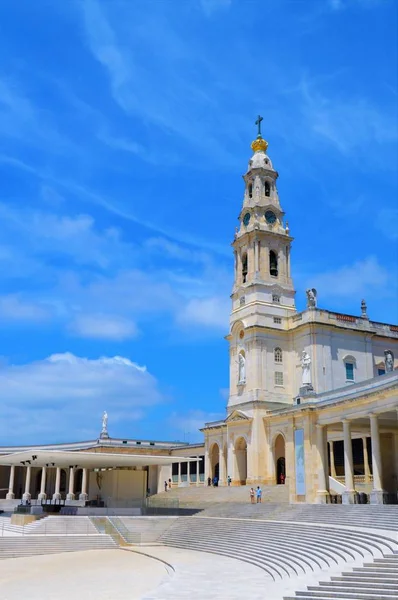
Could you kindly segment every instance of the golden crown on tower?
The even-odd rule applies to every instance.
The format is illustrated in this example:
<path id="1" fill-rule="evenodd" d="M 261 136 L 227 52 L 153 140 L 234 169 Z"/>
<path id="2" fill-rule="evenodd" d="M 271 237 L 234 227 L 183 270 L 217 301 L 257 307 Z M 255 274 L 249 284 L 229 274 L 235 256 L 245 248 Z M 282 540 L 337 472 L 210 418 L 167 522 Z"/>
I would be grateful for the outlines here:
<path id="1" fill-rule="evenodd" d="M 251 147 L 254 152 L 261 151 L 267 152 L 266 151 L 268 147 L 268 142 L 262 138 L 261 133 L 261 123 L 263 119 L 264 118 L 259 115 L 255 123 L 258 127 L 258 135 L 256 139 L 252 142 Z"/>

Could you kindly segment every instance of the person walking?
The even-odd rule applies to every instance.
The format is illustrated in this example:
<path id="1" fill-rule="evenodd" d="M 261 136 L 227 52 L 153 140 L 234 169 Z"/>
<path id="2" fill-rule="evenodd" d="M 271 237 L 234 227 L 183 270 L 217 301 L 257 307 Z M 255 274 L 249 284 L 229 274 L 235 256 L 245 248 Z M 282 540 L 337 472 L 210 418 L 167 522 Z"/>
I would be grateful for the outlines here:
<path id="1" fill-rule="evenodd" d="M 168 486 L 171 491 L 172 485 L 172 481 L 170 477 L 168 480 Z"/>
<path id="2" fill-rule="evenodd" d="M 208 487 L 210 487 L 212 483 L 212 482 L 210 475 L 207 479 L 207 483 Z"/>
<path id="3" fill-rule="evenodd" d="M 166 480 L 164 483 L 164 491 L 167 492 L 168 488 L 168 483 Z"/>
<path id="4" fill-rule="evenodd" d="M 260 487 L 261 486 L 257 486 L 256 493 L 257 503 L 261 503 L 262 501 L 262 491 Z"/>
<path id="5" fill-rule="evenodd" d="M 228 476 L 227 481 L 229 487 L 231 485 L 231 481 L 232 481 L 230 476 Z"/>
<path id="6" fill-rule="evenodd" d="M 255 502 L 255 491 L 253 487 L 251 487 L 250 490 L 250 496 L 251 504 L 254 504 Z"/>

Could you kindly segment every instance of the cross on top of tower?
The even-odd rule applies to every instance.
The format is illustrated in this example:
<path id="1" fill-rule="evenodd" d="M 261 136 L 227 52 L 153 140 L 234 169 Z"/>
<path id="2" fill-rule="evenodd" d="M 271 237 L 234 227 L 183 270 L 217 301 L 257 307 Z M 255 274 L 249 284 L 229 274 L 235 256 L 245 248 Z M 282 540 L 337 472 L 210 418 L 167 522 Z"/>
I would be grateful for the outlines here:
<path id="1" fill-rule="evenodd" d="M 261 129 L 261 122 L 263 121 L 263 117 L 259 114 L 255 123 L 258 128 L 258 133 L 257 138 L 253 141 L 251 145 L 252 149 L 256 152 L 261 151 L 266 152 L 268 145 L 268 143 L 262 138 Z"/>
<path id="2" fill-rule="evenodd" d="M 263 117 L 260 115 L 258 115 L 258 117 L 255 123 L 258 127 L 258 137 L 261 137 L 261 122 L 263 121 Z"/>

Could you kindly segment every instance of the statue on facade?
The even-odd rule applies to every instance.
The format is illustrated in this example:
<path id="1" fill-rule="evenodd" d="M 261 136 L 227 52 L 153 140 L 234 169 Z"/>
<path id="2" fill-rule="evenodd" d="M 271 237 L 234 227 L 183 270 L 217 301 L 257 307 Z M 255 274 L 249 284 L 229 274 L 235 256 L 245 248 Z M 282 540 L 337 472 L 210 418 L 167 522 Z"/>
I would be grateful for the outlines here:
<path id="1" fill-rule="evenodd" d="M 394 369 L 394 355 L 392 351 L 390 350 L 386 350 L 384 351 L 385 359 L 385 371 L 388 372 L 392 372 Z"/>
<path id="2" fill-rule="evenodd" d="M 302 370 L 302 386 L 305 387 L 310 387 L 312 386 L 311 381 L 311 359 L 309 355 L 306 351 L 303 351 L 302 354 L 301 362 Z"/>
<path id="3" fill-rule="evenodd" d="M 315 288 L 311 288 L 313 289 L 308 289 L 306 290 L 307 302 L 307 307 L 310 308 L 315 308 L 317 305 L 317 292 Z"/>
<path id="4" fill-rule="evenodd" d="M 102 433 L 107 433 L 107 428 L 108 416 L 106 411 L 104 411 L 102 418 Z"/>
<path id="5" fill-rule="evenodd" d="M 239 378 L 238 383 L 240 384 L 245 383 L 246 379 L 245 364 L 246 360 L 243 354 L 239 352 L 239 358 L 238 356 L 239 362 Z"/>

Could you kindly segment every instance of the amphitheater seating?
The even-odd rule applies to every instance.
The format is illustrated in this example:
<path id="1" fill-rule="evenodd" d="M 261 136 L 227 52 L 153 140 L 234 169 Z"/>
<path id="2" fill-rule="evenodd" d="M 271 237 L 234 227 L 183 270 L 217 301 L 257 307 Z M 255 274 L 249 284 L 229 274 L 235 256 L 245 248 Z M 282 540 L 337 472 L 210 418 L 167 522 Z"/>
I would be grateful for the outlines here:
<path id="1" fill-rule="evenodd" d="M 199 515 L 231 518 L 242 518 L 310 523 L 319 523 L 359 527 L 374 528 L 394 531 L 398 531 L 398 505 L 311 505 L 307 504 L 299 505 L 283 505 L 267 503 L 252 505 L 248 503 L 244 506 L 240 503 L 230 503 L 226 504 L 216 504 L 204 509 Z"/>
<path id="2" fill-rule="evenodd" d="M 284 597 L 284 600 L 336 600 L 339 598 L 347 600 L 396 600 L 398 597 L 398 553 L 386 554 L 381 558 L 375 559 L 373 563 L 366 563 L 361 567 L 355 568 L 350 572 L 344 572 L 341 576 L 335 577 L 331 577 L 330 581 L 321 582 L 316 586 L 309 586 L 306 591 L 296 592 L 295 596 Z"/>
<path id="3" fill-rule="evenodd" d="M 180 518 L 160 536 L 160 542 L 169 546 L 215 553 L 239 559 L 253 564 L 263 569 L 274 580 L 288 576 L 298 576 L 309 571 L 315 571 L 358 559 L 375 556 L 382 556 L 384 552 L 392 552 L 398 549 L 398 543 L 389 537 L 363 531 L 301 523 L 264 521 L 244 519 L 193 517 L 185 518 Z"/>
<path id="4" fill-rule="evenodd" d="M 21 557 L 44 554 L 50 554 L 86 550 L 111 549 L 118 547 L 109 535 L 96 535 L 40 535 L 18 536 L 8 536 L 0 537 L 0 559 L 14 558 Z"/>

